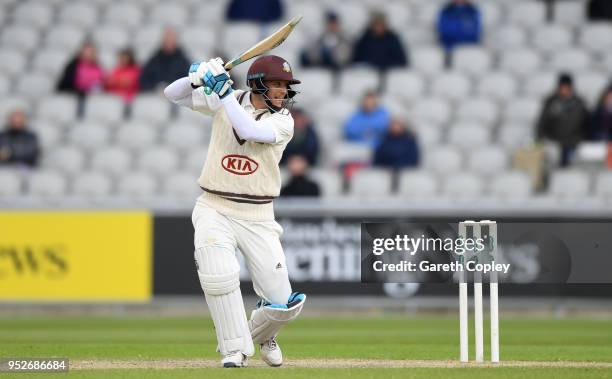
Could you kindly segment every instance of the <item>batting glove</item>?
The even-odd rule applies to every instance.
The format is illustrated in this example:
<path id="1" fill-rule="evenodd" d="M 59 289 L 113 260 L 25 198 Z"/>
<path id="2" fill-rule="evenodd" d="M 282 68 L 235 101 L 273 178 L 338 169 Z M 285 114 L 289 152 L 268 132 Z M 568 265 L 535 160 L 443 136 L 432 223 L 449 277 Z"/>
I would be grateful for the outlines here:
<path id="1" fill-rule="evenodd" d="M 233 82 L 230 78 L 229 73 L 223 68 L 223 61 L 218 57 L 207 62 L 208 71 L 204 75 L 202 79 L 205 86 L 209 88 L 214 92 L 222 99 L 233 92 L 232 86 Z"/>
<path id="2" fill-rule="evenodd" d="M 202 86 L 203 84 L 202 78 L 208 70 L 208 66 L 206 62 L 202 61 L 203 62 L 198 62 L 192 63 L 189 69 L 188 76 L 192 87 L 196 88 Z"/>

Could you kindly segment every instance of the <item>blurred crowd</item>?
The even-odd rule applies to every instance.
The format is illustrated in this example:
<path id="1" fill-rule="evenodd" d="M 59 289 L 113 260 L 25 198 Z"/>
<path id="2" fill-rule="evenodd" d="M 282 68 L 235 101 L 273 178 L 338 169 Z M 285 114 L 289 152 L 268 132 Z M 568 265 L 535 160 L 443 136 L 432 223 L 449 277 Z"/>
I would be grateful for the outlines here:
<path id="1" fill-rule="evenodd" d="M 365 92 L 351 114 L 347 115 L 342 127 L 345 141 L 365 146 L 372 151 L 372 162 L 348 161 L 342 167 L 344 175 L 348 178 L 361 167 L 381 167 L 396 170 L 420 166 L 422 160 L 418 134 L 409 122 L 395 115 L 382 103 L 379 95 L 385 84 L 384 73 L 389 69 L 411 67 L 410 50 L 389 25 L 385 14 L 378 11 L 371 11 L 370 18 L 361 35 L 354 39 L 344 32 L 342 16 L 330 10 L 322 10 L 325 14 L 323 32 L 305 44 L 299 54 L 300 61 L 294 63 L 304 68 L 323 68 L 338 72 L 348 67 L 368 66 L 381 72 L 380 85 Z M 92 40 L 86 40 L 65 67 L 57 83 L 57 91 L 74 94 L 84 100 L 89 94 L 105 92 L 120 97 L 125 103 L 124 118 L 129 119 L 131 102 L 140 92 L 155 91 L 185 74 L 191 60 L 179 44 L 176 31 L 168 26 L 164 32 L 158 48 L 148 59 L 138 62 L 132 49 L 128 47 L 118 53 L 115 67 L 106 72 L 98 61 L 96 46 Z M 566 167 L 570 164 L 577 145 L 584 140 L 612 141 L 612 84 L 605 89 L 594 109 L 590 109 L 577 91 L 571 73 L 561 73 L 557 85 L 543 101 L 537 123 L 532 127 L 537 141 L 551 141 L 557 144 L 562 152 L 558 166 Z M 287 147 L 281 163 L 291 176 L 281 193 L 285 196 L 319 196 L 318 184 L 308 177 L 308 169 L 320 164 L 320 139 L 317 128 L 307 109 L 297 107 L 291 110 L 295 123 L 294 138 Z M 479 6 L 468 0 L 451 0 L 439 9 L 435 25 L 439 46 L 445 52 L 446 64 L 451 67 L 454 48 L 464 45 L 478 45 L 482 42 L 483 28 Z M 28 129 L 27 113 L 17 108 L 8 117 L 5 130 L 0 133 L 0 164 L 36 166 L 41 151 L 36 134 Z M 281 0 L 231 0 L 226 12 L 227 21 L 253 21 L 265 25 L 282 20 L 284 5 Z M 612 21 L 612 1 L 591 0 L 586 3 L 589 20 Z M 86 102 L 81 100 L 77 116 L 83 116 Z"/>

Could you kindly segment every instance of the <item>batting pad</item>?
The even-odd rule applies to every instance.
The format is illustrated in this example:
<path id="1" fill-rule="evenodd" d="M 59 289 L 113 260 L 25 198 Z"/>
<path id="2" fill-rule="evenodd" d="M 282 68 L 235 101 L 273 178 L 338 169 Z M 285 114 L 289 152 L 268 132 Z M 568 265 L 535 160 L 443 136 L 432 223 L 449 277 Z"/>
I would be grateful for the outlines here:
<path id="1" fill-rule="evenodd" d="M 219 350 L 222 355 L 226 355 L 231 352 L 240 351 L 248 356 L 252 356 L 254 352 L 254 347 L 247 321 L 246 314 L 239 285 L 239 264 L 234 254 L 231 250 L 218 246 L 208 246 L 196 249 L 195 256 L 198 270 L 198 274 L 215 327 Z"/>
<path id="2" fill-rule="evenodd" d="M 306 299 L 306 295 L 298 292 L 293 292 L 289 298 L 287 304 L 273 304 L 263 301 L 258 302 L 256 309 L 252 311 L 249 326 L 253 342 L 259 344 L 263 343 L 271 338 L 276 336 L 280 330 L 284 325 L 298 317 Z"/>

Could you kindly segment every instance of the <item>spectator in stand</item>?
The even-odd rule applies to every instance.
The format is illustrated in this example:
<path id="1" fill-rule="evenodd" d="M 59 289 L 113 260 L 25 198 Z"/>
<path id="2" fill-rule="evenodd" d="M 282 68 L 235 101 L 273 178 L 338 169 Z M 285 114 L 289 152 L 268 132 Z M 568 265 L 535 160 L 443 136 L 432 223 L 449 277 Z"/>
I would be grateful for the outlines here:
<path id="1" fill-rule="evenodd" d="M 332 11 L 326 13 L 325 29 L 321 36 L 301 53 L 301 62 L 303 67 L 320 67 L 338 70 L 346 65 L 349 61 L 351 57 L 351 43 L 348 37 L 342 32 L 338 15 Z"/>
<path id="2" fill-rule="evenodd" d="M 575 92 L 573 85 L 573 78 L 568 74 L 565 73 L 560 75 L 556 91 L 546 99 L 541 111 L 537 125 L 537 140 L 547 139 L 559 143 L 561 150 L 561 167 L 565 167 L 569 165 L 573 153 L 576 147 L 585 137 L 587 133 L 588 121 L 589 114 L 584 101 Z"/>
<path id="3" fill-rule="evenodd" d="M 83 97 L 91 92 L 101 90 L 103 86 L 104 74 L 103 70 L 97 60 L 97 52 L 96 48 L 92 42 L 87 41 L 81 47 L 78 53 L 68 64 L 65 68 L 57 87 L 58 91 L 65 92 L 75 93 Z"/>
<path id="4" fill-rule="evenodd" d="M 389 125 L 390 115 L 387 109 L 379 104 L 377 92 L 373 91 L 367 91 L 363 97 L 360 106 L 355 113 L 351 115 L 344 125 L 344 134 L 347 141 L 365 144 L 373 148 L 377 147 L 385 134 Z"/>
<path id="5" fill-rule="evenodd" d="M 374 12 L 371 17 L 368 29 L 364 33 L 358 40 L 355 45 L 353 50 L 352 61 L 355 64 L 367 64 L 382 71 L 396 67 L 404 67 L 408 66 L 408 59 L 399 37 L 395 32 L 389 29 L 385 15 L 379 12 Z"/>
<path id="6" fill-rule="evenodd" d="M 377 166 L 395 169 L 400 169 L 418 166 L 419 162 L 419 150 L 416 136 L 410 131 L 409 131 L 401 120 L 395 118 L 392 119 L 387 133 L 378 147 L 375 152 L 373 165 Z"/>
<path id="7" fill-rule="evenodd" d="M 133 51 L 130 49 L 125 49 L 119 52 L 117 65 L 106 79 L 105 87 L 108 92 L 122 97 L 126 103 L 130 103 L 137 94 L 139 89 L 140 68 L 135 60 Z"/>
<path id="8" fill-rule="evenodd" d="M 312 121 L 302 109 L 294 108 L 291 112 L 294 122 L 294 133 L 293 137 L 286 147 L 281 160 L 281 164 L 285 164 L 291 156 L 299 155 L 304 157 L 310 166 L 316 165 L 319 152 L 319 143 L 317 134 L 313 125 Z"/>
<path id="9" fill-rule="evenodd" d="M 438 17 L 437 25 L 438 37 L 440 42 L 449 53 L 456 45 L 468 44 L 476 44 L 480 42 L 481 36 L 481 20 L 480 13 L 477 7 L 468 0 L 451 0 L 441 11 Z"/>
<path id="10" fill-rule="evenodd" d="M 140 87 L 141 91 L 147 91 L 154 90 L 159 87 L 163 87 L 184 75 L 189 66 L 189 61 L 184 53 L 178 44 L 176 31 L 171 28 L 167 28 L 164 32 L 161 45 L 159 49 L 148 61 L 144 66 L 140 78 Z"/>
<path id="11" fill-rule="evenodd" d="M 21 110 L 16 110 L 10 113 L 7 120 L 8 124 L 5 131 L 0 132 L 0 166 L 8 164 L 17 165 L 26 165 L 32 167 L 37 165 L 40 149 L 37 137 L 34 133 L 26 130 L 27 120 L 25 113 Z"/>
<path id="12" fill-rule="evenodd" d="M 612 84 L 610 84 L 603 93 L 595 109 L 591 118 L 591 126 L 589 134 L 589 138 L 592 140 L 612 141 Z"/>
<path id="13" fill-rule="evenodd" d="M 612 1 L 608 0 L 591 0 L 588 2 L 587 9 L 588 19 L 592 21 L 612 21 Z"/>
<path id="14" fill-rule="evenodd" d="M 263 23 L 269 23 L 279 21 L 283 18 L 283 6 L 281 0 L 260 0 L 256 1 L 250 0 L 232 0 L 227 9 L 226 17 L 228 21 L 234 21 L 238 22 L 243 21 L 247 21 Z"/>
<path id="15" fill-rule="evenodd" d="M 308 163 L 306 159 L 303 156 L 295 155 L 288 159 L 288 164 L 287 166 L 290 172 L 291 177 L 288 184 L 281 189 L 280 196 L 285 197 L 316 197 L 320 196 L 320 190 L 318 184 L 307 177 Z"/>

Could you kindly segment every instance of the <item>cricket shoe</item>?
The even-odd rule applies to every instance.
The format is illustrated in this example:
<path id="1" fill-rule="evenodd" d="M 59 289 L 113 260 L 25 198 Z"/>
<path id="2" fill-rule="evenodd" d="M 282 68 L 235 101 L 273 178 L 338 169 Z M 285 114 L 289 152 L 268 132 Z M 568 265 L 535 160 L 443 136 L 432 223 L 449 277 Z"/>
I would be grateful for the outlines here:
<path id="1" fill-rule="evenodd" d="M 231 368 L 246 367 L 248 359 L 246 355 L 239 351 L 235 351 L 237 352 L 232 352 L 224 356 L 222 360 L 222 364 L 224 368 Z"/>
<path id="2" fill-rule="evenodd" d="M 260 345 L 260 351 L 262 359 L 270 366 L 275 367 L 281 366 L 283 361 L 282 353 L 280 348 L 274 337 L 273 337 L 261 344 Z"/>

